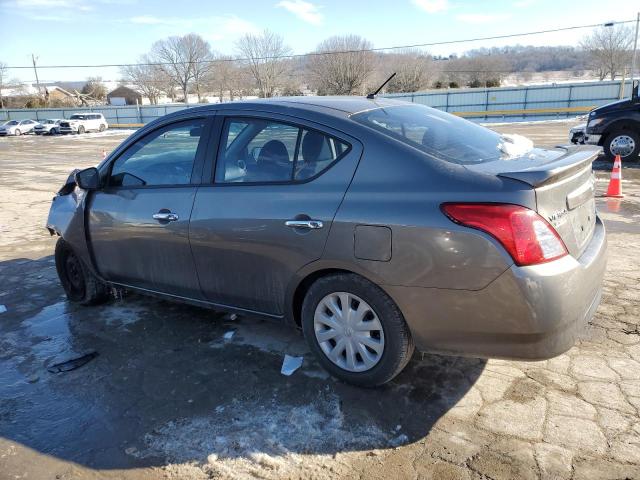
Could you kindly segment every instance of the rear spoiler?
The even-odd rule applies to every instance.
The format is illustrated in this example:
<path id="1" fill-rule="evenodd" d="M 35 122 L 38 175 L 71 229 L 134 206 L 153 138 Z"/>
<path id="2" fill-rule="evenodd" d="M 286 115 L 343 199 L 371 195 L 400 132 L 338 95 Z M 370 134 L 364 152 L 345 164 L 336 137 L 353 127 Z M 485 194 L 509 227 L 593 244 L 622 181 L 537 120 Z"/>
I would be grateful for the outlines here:
<path id="1" fill-rule="evenodd" d="M 533 187 L 540 187 L 546 184 L 566 178 L 586 168 L 591 168 L 592 163 L 597 157 L 600 151 L 600 148 L 589 146 L 578 146 L 574 147 L 559 147 L 566 149 L 567 153 L 550 163 L 514 172 L 506 172 L 497 174 L 500 177 L 514 179 L 530 185 Z"/>

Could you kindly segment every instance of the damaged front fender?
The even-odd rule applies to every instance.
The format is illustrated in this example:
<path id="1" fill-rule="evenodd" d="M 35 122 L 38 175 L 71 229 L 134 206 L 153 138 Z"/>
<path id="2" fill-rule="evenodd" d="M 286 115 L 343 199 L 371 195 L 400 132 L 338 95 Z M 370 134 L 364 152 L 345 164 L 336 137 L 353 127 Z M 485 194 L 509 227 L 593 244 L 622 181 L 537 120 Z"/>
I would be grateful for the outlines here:
<path id="1" fill-rule="evenodd" d="M 81 189 L 75 184 L 74 175 L 79 170 L 74 170 L 69 176 L 66 182 L 53 198 L 46 225 L 51 235 L 58 235 L 64 239 L 91 270 L 95 271 L 89 250 L 85 219 L 85 211 L 87 200 L 90 192 Z"/>

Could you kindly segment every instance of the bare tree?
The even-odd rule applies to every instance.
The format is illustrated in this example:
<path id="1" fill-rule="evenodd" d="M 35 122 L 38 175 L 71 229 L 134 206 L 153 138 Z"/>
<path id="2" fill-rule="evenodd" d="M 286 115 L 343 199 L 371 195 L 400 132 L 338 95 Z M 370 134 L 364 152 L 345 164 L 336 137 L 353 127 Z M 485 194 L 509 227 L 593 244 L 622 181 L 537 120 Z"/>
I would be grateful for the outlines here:
<path id="1" fill-rule="evenodd" d="M 207 72 L 212 68 L 211 62 L 213 58 L 209 44 L 199 35 L 192 33 L 184 36 L 174 36 L 155 42 L 152 47 L 150 57 L 154 63 L 158 63 L 160 68 L 182 91 L 185 103 L 188 103 L 189 86 L 193 85 L 200 101 L 202 92 L 201 87 Z"/>
<path id="2" fill-rule="evenodd" d="M 339 95 L 362 94 L 366 85 L 367 80 L 375 69 L 375 56 L 370 50 L 373 46 L 368 40 L 356 35 L 347 35 L 345 36 L 333 36 L 321 42 L 308 60 L 308 67 L 311 83 L 320 95 L 327 95 L 332 94 Z"/>
<path id="3" fill-rule="evenodd" d="M 0 109 L 4 108 L 4 104 L 2 96 L 2 91 L 5 86 L 6 80 L 7 78 L 8 68 L 6 64 L 2 62 L 0 62 Z"/>
<path id="4" fill-rule="evenodd" d="M 431 55 L 420 50 L 408 49 L 397 53 L 387 54 L 384 55 L 381 62 L 384 67 L 386 77 L 394 71 L 396 74 L 386 87 L 388 92 L 415 92 L 429 87 L 437 74 L 437 69 Z"/>
<path id="5" fill-rule="evenodd" d="M 107 89 L 103 82 L 101 77 L 89 77 L 86 83 L 82 88 L 81 93 L 87 95 L 93 99 L 100 101 L 105 101 L 107 93 Z"/>
<path id="6" fill-rule="evenodd" d="M 265 29 L 260 35 L 247 34 L 240 38 L 236 44 L 237 49 L 246 60 L 249 70 L 254 78 L 257 85 L 260 97 L 272 97 L 288 73 L 289 63 L 283 57 L 291 54 L 291 49 L 284 42 L 284 37 Z"/>
<path id="7" fill-rule="evenodd" d="M 138 88 L 144 96 L 146 96 L 151 104 L 157 104 L 160 96 L 162 95 L 161 83 L 160 76 L 164 74 L 156 65 L 150 65 L 151 61 L 147 55 L 140 57 L 137 64 L 125 66 L 121 70 L 124 80 Z"/>
<path id="8" fill-rule="evenodd" d="M 611 80 L 614 80 L 617 74 L 623 72 L 631 57 L 631 48 L 633 40 L 633 33 L 631 28 L 624 25 L 615 25 L 608 27 L 597 27 L 591 34 L 584 38 L 581 44 L 582 48 L 588 52 L 592 66 L 597 73 L 601 81 L 609 74 Z"/>

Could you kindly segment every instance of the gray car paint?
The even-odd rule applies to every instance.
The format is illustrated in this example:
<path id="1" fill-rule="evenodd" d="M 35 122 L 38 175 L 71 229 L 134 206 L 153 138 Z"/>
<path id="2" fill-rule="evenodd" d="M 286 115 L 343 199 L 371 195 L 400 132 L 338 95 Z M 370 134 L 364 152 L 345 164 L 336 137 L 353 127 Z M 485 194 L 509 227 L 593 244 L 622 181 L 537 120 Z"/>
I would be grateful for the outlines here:
<path id="1" fill-rule="evenodd" d="M 54 200 L 47 226 L 70 242 L 96 273 L 107 281 L 220 308 L 257 313 L 298 323 L 301 295 L 311 279 L 327 271 L 342 270 L 358 273 L 382 287 L 395 301 L 403 313 L 419 349 L 477 355 L 519 358 L 546 358 L 570 347 L 576 334 L 597 307 L 606 260 L 606 236 L 586 196 L 583 203 L 586 232 L 580 245 L 569 246 L 571 255 L 543 265 L 519 267 L 492 236 L 451 222 L 439 209 L 443 201 L 513 203 L 537 210 L 555 209 L 569 193 L 575 192 L 588 173 L 582 172 L 561 188 L 548 188 L 549 204 L 540 204 L 543 193 L 518 178 L 502 177 L 490 169 L 470 168 L 426 157 L 423 153 L 351 120 L 348 116 L 361 110 L 403 104 L 396 101 L 330 97 L 270 100 L 225 104 L 185 110 L 156 120 L 132 136 L 98 166 L 102 176 L 106 174 L 109 163 L 144 134 L 161 125 L 198 115 L 261 114 L 319 128 L 357 146 L 353 151 L 317 179 L 297 185 L 231 187 L 211 184 L 215 143 L 213 134 L 206 159 L 191 181 L 196 192 L 188 238 L 194 257 L 185 256 L 185 230 L 167 231 L 164 251 L 171 252 L 174 244 L 181 252 L 172 272 L 162 272 L 149 265 L 129 266 L 148 271 L 149 282 L 141 283 L 128 272 L 105 271 L 100 262 L 117 263 L 118 249 L 111 249 L 102 260 L 84 230 L 85 210 L 91 219 L 92 212 L 81 191 Z M 359 226 L 385 227 L 391 230 L 391 253 L 376 259 L 355 255 Z M 327 223 L 323 229 L 300 234 L 282 226 L 284 221 L 298 215 L 316 216 Z M 125 232 L 104 232 L 101 243 L 121 242 L 122 248 L 133 248 L 132 256 L 148 247 L 144 241 L 132 245 Z M 549 167 L 535 164 L 536 170 L 550 176 L 556 160 L 571 164 L 573 152 L 557 151 Z M 163 202 L 153 201 L 145 214 L 150 216 Z M 191 275 L 197 270 L 200 288 L 195 290 Z M 183 280 L 171 284 L 170 273 Z M 118 209 L 115 202 L 102 210 Z M 293 208 L 291 200 L 301 204 Z"/>

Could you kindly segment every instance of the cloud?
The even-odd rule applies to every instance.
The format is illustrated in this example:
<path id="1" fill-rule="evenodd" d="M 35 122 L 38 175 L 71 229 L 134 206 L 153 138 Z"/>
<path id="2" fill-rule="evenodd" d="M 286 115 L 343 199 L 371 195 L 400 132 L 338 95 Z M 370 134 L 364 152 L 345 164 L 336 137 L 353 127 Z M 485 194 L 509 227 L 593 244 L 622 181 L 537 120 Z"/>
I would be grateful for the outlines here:
<path id="1" fill-rule="evenodd" d="M 318 5 L 302 0 L 283 0 L 276 4 L 276 7 L 284 8 L 295 15 L 299 18 L 308 23 L 319 26 L 323 23 L 324 17 L 322 13 L 320 13 Z"/>
<path id="2" fill-rule="evenodd" d="M 236 36 L 248 33 L 255 33 L 260 30 L 252 23 L 234 15 L 224 16 L 199 17 L 195 18 L 187 17 L 163 17 L 145 14 L 128 18 L 124 21 L 128 23 L 153 27 L 165 27 L 171 29 L 175 29 L 183 32 L 187 30 L 214 32 L 214 34 L 209 34 L 208 37 L 214 40 L 220 40 L 230 36 Z"/>
<path id="3" fill-rule="evenodd" d="M 510 18 L 510 14 L 480 14 L 473 13 L 469 14 L 460 14 L 455 17 L 458 21 L 470 24 L 482 24 L 499 22 L 504 21 Z"/>
<path id="4" fill-rule="evenodd" d="M 419 8 L 429 13 L 436 13 L 448 10 L 450 7 L 448 0 L 412 0 L 413 3 Z"/>

